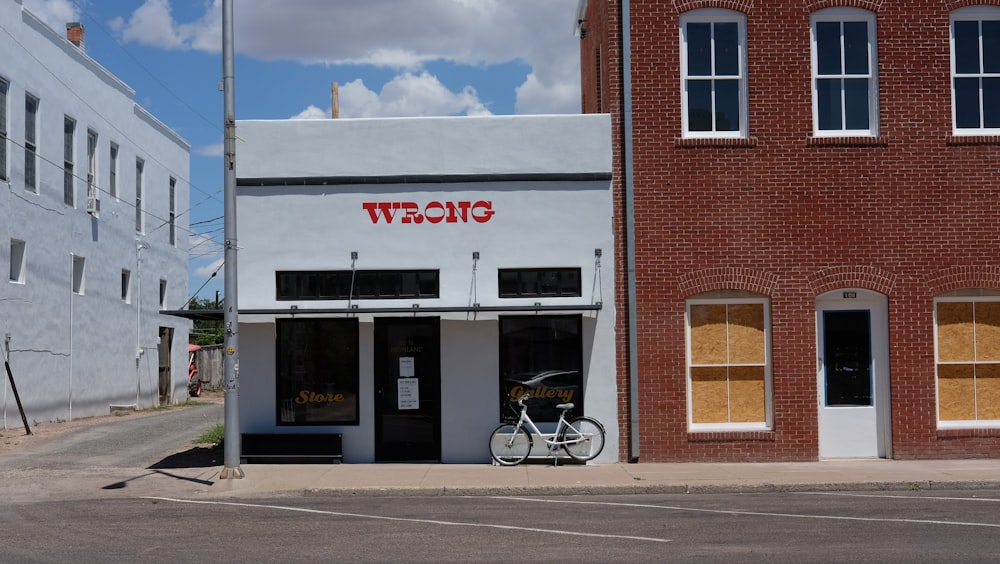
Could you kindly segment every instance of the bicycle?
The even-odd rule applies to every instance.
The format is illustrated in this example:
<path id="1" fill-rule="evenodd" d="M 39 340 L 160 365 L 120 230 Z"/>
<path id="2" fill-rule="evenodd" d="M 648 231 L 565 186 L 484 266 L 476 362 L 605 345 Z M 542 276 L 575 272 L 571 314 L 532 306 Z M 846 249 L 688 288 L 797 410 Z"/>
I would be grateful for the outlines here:
<path id="1" fill-rule="evenodd" d="M 515 422 L 508 422 L 500 425 L 491 434 L 489 446 L 492 458 L 500 465 L 513 466 L 521 463 L 530 455 L 533 445 L 532 434 L 538 435 L 547 446 L 550 456 L 560 449 L 564 450 L 569 457 L 580 462 L 585 462 L 596 458 L 602 451 L 605 441 L 605 430 L 600 422 L 590 417 L 581 416 L 566 420 L 566 414 L 574 407 L 574 403 L 563 403 L 556 406 L 561 411 L 555 432 L 549 435 L 555 439 L 549 438 L 539 430 L 527 413 L 525 402 L 532 395 L 524 394 L 516 402 L 521 407 L 519 419 Z"/>

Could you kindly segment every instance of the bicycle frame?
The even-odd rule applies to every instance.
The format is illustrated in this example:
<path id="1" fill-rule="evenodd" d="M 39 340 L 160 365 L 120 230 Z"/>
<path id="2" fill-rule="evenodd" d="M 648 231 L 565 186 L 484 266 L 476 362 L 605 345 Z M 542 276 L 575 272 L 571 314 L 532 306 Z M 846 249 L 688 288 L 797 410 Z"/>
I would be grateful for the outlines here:
<path id="1" fill-rule="evenodd" d="M 525 395 L 520 398 L 517 403 L 521 406 L 520 416 L 516 426 L 519 429 L 523 427 L 528 430 L 530 434 L 538 436 L 547 446 L 550 452 L 557 448 L 567 445 L 577 444 L 585 440 L 585 438 L 579 437 L 569 440 L 559 441 L 557 438 L 568 424 L 565 416 L 570 408 L 563 408 L 560 414 L 555 431 L 551 433 L 552 439 L 546 438 L 546 434 L 539 430 L 527 413 L 527 407 L 524 402 L 531 395 Z"/>

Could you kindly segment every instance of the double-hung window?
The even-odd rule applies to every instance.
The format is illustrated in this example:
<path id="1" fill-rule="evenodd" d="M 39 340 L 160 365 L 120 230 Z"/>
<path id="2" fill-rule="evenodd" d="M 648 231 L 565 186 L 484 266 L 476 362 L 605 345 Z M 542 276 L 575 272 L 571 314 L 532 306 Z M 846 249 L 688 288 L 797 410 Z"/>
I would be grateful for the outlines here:
<path id="1" fill-rule="evenodd" d="M 24 156 L 25 160 L 24 165 L 24 178 L 25 188 L 32 192 L 38 193 L 37 162 L 37 120 L 39 100 L 27 93 L 25 99 L 25 115 Z"/>
<path id="2" fill-rule="evenodd" d="M 968 428 L 1000 426 L 1000 294 L 986 290 L 972 290 L 938 298 L 935 305 L 935 323 L 938 419 L 940 428 L 963 427 Z"/>
<path id="3" fill-rule="evenodd" d="M 720 295 L 717 299 L 707 295 L 702 299 L 689 300 L 687 306 L 688 389 L 689 425 L 692 431 L 721 430 L 766 430 L 771 428 L 771 396 L 769 344 L 770 338 L 768 303 L 765 298 L 748 297 L 744 298 Z"/>
<path id="4" fill-rule="evenodd" d="M 7 118 L 8 106 L 7 101 L 8 83 L 0 77 L 0 181 L 8 180 L 7 153 Z"/>
<path id="5" fill-rule="evenodd" d="M 98 134 L 92 130 L 88 129 L 87 134 L 87 211 L 96 216 L 98 209 L 97 168 L 97 152 Z"/>
<path id="6" fill-rule="evenodd" d="M 168 235 L 169 243 L 173 247 L 176 243 L 176 179 L 172 177 L 169 178 L 168 199 L 168 215 L 169 231 Z"/>
<path id="7" fill-rule="evenodd" d="M 75 180 L 74 164 L 75 142 L 75 133 L 76 121 L 66 115 L 64 118 L 64 203 L 69 206 L 75 206 L 75 193 L 74 188 Z"/>
<path id="8" fill-rule="evenodd" d="M 116 198 L 118 197 L 118 163 L 119 145 L 111 142 L 109 150 L 109 193 L 111 197 Z"/>
<path id="9" fill-rule="evenodd" d="M 704 9 L 688 12 L 681 16 L 682 129 L 684 137 L 747 137 L 746 19 L 743 14 L 728 10 Z"/>
<path id="10" fill-rule="evenodd" d="M 953 121 L 953 133 L 957 135 L 1000 135 L 1000 7 L 970 7 L 956 10 L 951 14 L 951 54 Z"/>
<path id="11" fill-rule="evenodd" d="M 811 19 L 814 136 L 878 136 L 878 93 L 876 39 L 876 22 L 874 14 L 864 10 L 848 8 L 833 8 L 815 12 Z"/>
<path id="12" fill-rule="evenodd" d="M 136 158 L 135 185 L 135 231 L 138 233 L 143 233 L 143 190 L 144 162 L 141 158 Z"/>

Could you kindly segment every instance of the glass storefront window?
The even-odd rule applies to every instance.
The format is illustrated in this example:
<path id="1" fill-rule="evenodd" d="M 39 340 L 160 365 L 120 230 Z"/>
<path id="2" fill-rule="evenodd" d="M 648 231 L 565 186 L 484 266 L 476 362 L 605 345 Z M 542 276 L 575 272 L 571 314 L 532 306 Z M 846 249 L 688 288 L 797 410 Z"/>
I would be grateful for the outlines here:
<path id="1" fill-rule="evenodd" d="M 580 315 L 534 315 L 530 316 L 503 316 L 499 318 L 500 340 L 500 405 L 501 419 L 518 416 L 519 409 L 515 402 L 523 393 L 532 394 L 532 399 L 527 402 L 530 416 L 537 422 L 558 420 L 559 411 L 555 405 L 570 402 L 575 404 L 574 415 L 584 415 L 583 379 L 582 322 Z"/>
<path id="2" fill-rule="evenodd" d="M 278 425 L 357 425 L 359 421 L 359 332 L 357 319 L 280 319 L 276 321 L 277 343 L 276 396 L 276 420 Z"/>

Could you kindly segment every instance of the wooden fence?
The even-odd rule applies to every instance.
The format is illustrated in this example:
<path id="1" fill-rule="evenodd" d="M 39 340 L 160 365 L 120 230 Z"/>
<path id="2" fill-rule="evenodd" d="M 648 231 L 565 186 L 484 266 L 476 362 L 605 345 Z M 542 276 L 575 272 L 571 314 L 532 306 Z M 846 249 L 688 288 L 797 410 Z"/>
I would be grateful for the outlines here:
<path id="1" fill-rule="evenodd" d="M 223 345 L 206 345 L 201 347 L 201 349 L 195 352 L 195 360 L 198 371 L 198 375 L 201 379 L 203 383 L 203 388 L 211 390 L 222 390 L 224 381 L 224 358 Z"/>

